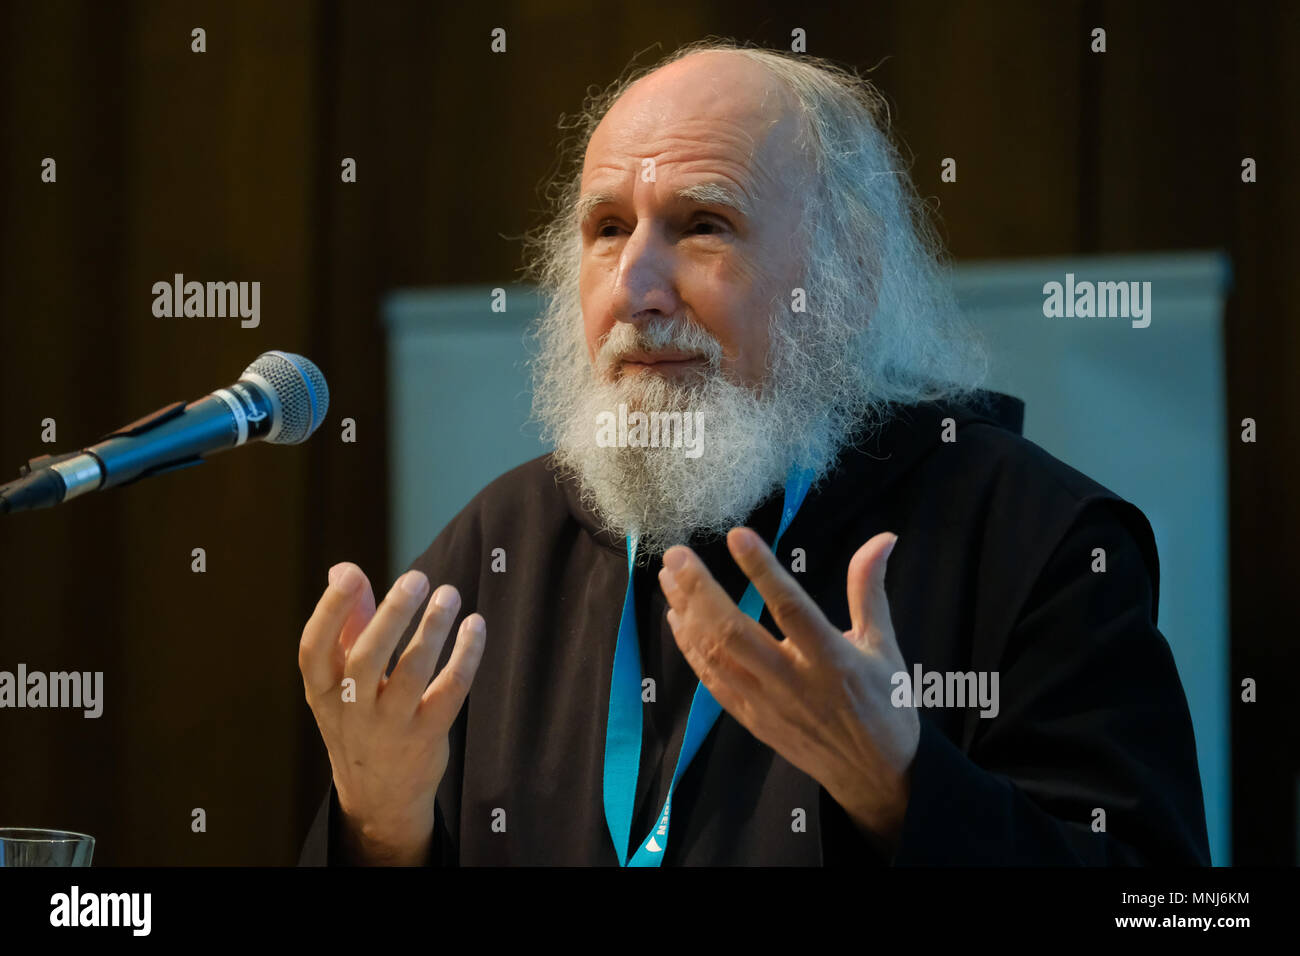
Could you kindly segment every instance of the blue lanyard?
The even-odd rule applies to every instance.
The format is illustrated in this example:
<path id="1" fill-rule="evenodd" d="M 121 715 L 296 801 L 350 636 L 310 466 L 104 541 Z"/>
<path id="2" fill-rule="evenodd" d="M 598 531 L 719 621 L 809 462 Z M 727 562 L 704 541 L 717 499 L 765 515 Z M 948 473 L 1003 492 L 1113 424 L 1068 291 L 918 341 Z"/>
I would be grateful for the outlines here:
<path id="1" fill-rule="evenodd" d="M 604 803 L 607 825 L 622 866 L 659 866 L 667 846 L 672 796 L 678 782 L 718 717 L 722 708 L 702 683 L 697 684 L 681 749 L 663 809 L 649 836 L 627 861 L 624 853 L 630 838 L 642 739 L 641 663 L 634 601 L 633 572 L 637 543 L 635 536 L 627 537 L 628 581 L 618 633 L 611 684 L 603 781 Z M 781 522 L 772 546 L 773 552 L 801 505 L 813 479 L 812 471 L 795 467 L 786 481 Z M 757 621 L 765 607 L 763 599 L 751 582 L 739 602 L 740 610 Z"/>

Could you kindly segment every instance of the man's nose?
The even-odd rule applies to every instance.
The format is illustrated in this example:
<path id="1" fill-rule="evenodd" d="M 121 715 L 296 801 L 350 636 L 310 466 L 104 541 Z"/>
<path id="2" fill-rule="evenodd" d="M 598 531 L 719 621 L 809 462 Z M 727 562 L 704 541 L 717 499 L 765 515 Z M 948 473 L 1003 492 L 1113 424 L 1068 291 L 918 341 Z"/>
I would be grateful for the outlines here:
<path id="1" fill-rule="evenodd" d="M 624 245 L 615 281 L 614 298 L 614 316 L 616 320 L 641 325 L 656 319 L 670 319 L 679 313 L 680 303 L 676 285 L 675 262 L 672 251 L 652 223 L 642 220 Z"/>

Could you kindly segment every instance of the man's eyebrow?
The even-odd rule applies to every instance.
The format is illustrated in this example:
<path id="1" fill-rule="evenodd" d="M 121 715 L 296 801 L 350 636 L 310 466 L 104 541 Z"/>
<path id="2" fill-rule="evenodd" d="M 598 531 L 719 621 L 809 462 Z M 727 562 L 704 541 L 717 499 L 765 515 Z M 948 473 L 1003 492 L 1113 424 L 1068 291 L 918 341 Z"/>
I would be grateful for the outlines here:
<path id="1" fill-rule="evenodd" d="M 675 196 L 679 199 L 696 202 L 703 205 L 713 205 L 727 207 L 746 217 L 751 216 L 751 206 L 748 200 L 740 191 L 718 183 L 706 182 L 683 187 L 675 192 Z"/>
<path id="2" fill-rule="evenodd" d="M 705 205 L 723 206 L 734 210 L 743 216 L 748 217 L 752 215 L 750 202 L 741 192 L 718 183 L 705 182 L 682 187 L 674 192 L 675 198 Z M 617 198 L 611 194 L 603 192 L 596 192 L 580 197 L 574 205 L 574 212 L 577 223 L 583 223 L 594 209 L 604 204 L 617 202 Z"/>
<path id="3" fill-rule="evenodd" d="M 612 194 L 600 192 L 584 195 L 576 201 L 574 208 L 574 213 L 576 220 L 579 224 L 583 223 L 595 208 L 606 203 L 612 203 L 617 200 Z"/>

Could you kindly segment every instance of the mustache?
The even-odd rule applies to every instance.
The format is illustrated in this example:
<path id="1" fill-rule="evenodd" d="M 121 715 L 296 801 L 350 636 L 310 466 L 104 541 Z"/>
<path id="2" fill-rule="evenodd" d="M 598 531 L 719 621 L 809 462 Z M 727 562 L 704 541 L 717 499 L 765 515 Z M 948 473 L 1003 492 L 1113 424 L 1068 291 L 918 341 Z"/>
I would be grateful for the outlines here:
<path id="1" fill-rule="evenodd" d="M 674 319 L 641 326 L 620 322 L 615 325 L 601 342 L 593 363 L 598 374 L 606 378 L 612 378 L 620 363 L 629 355 L 639 352 L 652 353 L 671 350 L 701 356 L 712 373 L 720 370 L 724 350 L 718 340 L 700 326 L 683 320 Z"/>

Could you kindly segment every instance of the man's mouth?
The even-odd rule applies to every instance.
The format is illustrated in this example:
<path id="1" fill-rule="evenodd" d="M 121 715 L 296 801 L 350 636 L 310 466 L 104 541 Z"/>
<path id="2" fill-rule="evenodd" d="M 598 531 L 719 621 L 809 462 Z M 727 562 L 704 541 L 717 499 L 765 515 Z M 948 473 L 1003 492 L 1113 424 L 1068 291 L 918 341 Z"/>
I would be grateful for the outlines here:
<path id="1" fill-rule="evenodd" d="M 624 372 L 632 371 L 637 372 L 648 370 L 663 374 L 704 365 L 705 359 L 702 355 L 678 351 L 647 352 L 643 351 L 633 351 L 624 355 L 619 364 Z"/>

